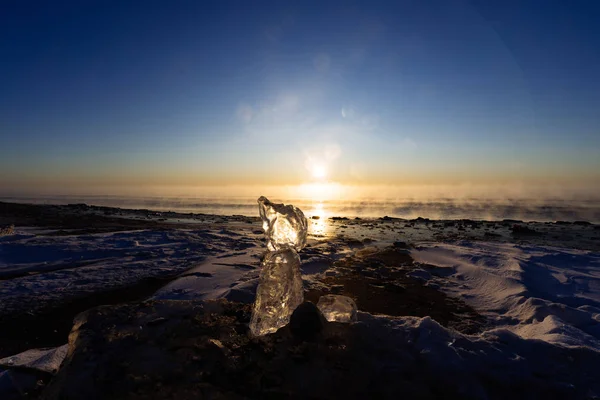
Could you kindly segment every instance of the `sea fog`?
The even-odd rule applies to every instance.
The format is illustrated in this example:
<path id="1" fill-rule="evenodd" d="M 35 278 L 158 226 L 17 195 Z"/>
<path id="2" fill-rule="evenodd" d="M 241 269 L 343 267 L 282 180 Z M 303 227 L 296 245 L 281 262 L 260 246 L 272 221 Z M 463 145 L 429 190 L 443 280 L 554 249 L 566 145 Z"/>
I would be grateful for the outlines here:
<path id="1" fill-rule="evenodd" d="M 432 219 L 457 219 L 496 220 L 511 219 L 527 221 L 587 221 L 600 224 L 600 202 L 595 199 L 578 200 L 526 198 L 504 199 L 482 198 L 431 198 L 427 199 L 401 198 L 362 198 L 350 200 L 336 199 L 319 200 L 315 199 L 271 196 L 271 200 L 299 206 L 308 217 L 317 216 L 325 218 L 334 216 L 347 217 L 375 218 L 385 216 L 409 219 L 420 217 Z M 217 197 L 191 197 L 112 195 L 46 195 L 42 196 L 1 196 L 0 201 L 37 204 L 63 204 L 84 203 L 91 205 L 136 209 L 226 215 L 257 216 L 256 196 L 235 197 L 231 196 Z"/>

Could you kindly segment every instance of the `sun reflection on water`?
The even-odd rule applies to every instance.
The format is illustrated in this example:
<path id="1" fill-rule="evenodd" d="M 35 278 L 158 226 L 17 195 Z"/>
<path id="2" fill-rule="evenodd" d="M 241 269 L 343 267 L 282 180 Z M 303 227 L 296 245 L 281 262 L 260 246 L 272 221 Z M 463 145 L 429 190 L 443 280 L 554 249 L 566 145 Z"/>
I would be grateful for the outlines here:
<path id="1" fill-rule="evenodd" d="M 308 212 L 309 220 L 309 233 L 317 237 L 326 236 L 328 235 L 330 228 L 327 218 L 329 217 L 326 211 L 322 202 L 314 203 L 314 207 Z"/>

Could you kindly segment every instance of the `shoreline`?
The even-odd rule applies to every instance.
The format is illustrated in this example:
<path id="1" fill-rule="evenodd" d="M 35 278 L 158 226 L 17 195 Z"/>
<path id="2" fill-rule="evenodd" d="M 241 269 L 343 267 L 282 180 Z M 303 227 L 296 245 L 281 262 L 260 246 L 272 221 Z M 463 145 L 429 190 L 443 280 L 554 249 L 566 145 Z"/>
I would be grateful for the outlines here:
<path id="1" fill-rule="evenodd" d="M 510 202 L 505 204 L 499 201 L 475 200 L 473 204 L 480 204 L 474 209 L 466 209 L 454 216 L 440 216 L 440 210 L 455 210 L 471 202 L 456 202 L 445 199 L 432 201 L 413 201 L 397 202 L 396 205 L 404 210 L 417 210 L 416 214 L 409 216 L 397 216 L 393 209 L 388 212 L 371 213 L 367 215 L 343 211 L 338 213 L 327 209 L 327 219 L 356 219 L 367 220 L 390 219 L 404 221 L 413 221 L 421 219 L 433 221 L 461 221 L 488 222 L 547 223 L 578 224 L 593 224 L 600 225 L 600 207 L 595 211 L 589 207 L 584 207 L 587 218 L 573 213 L 572 209 L 579 206 L 567 207 L 563 204 L 544 203 L 536 204 L 527 202 L 532 200 L 524 200 L 523 203 L 514 204 Z M 147 207 L 139 207 L 134 204 L 119 206 L 100 205 L 84 202 L 40 202 L 14 201 L 10 198 L 0 198 L 0 205 L 35 207 L 47 207 L 55 209 L 84 211 L 91 214 L 108 216 L 151 217 L 165 218 L 166 220 L 179 219 L 196 219 L 204 217 L 243 218 L 256 218 L 255 202 L 226 204 L 216 203 L 202 203 L 193 207 L 180 209 L 154 204 Z M 542 209 L 555 209 L 556 218 L 540 216 L 541 218 L 527 218 L 520 215 L 515 216 L 513 210 L 508 216 L 491 218 L 478 216 L 483 214 L 492 215 L 493 211 L 485 212 L 481 211 L 496 206 L 501 206 L 526 210 L 530 207 Z M 285 204 L 293 204 L 300 207 L 309 219 L 314 216 L 320 217 L 322 206 L 335 205 L 337 201 L 314 201 L 309 203 L 305 199 L 298 204 L 293 200 L 286 200 Z M 233 212 L 229 213 L 210 212 L 211 208 L 217 208 L 220 204 L 221 209 L 232 208 L 239 210 L 247 209 L 248 213 Z M 379 200 L 381 204 L 391 208 L 395 204 L 393 200 Z M 436 212 L 429 212 L 429 216 L 425 206 L 437 206 Z M 361 202 L 356 201 L 358 209 L 364 208 L 368 201 Z M 352 209 L 354 207 L 344 206 L 343 210 Z M 585 203 L 596 204 L 592 201 L 585 201 Z M 206 208 L 210 211 L 203 212 L 202 208 Z M 529 215 L 536 212 L 528 211 Z M 420 208 L 423 213 L 418 213 Z"/>
<path id="2" fill-rule="evenodd" d="M 600 355 L 600 344 L 593 315 L 598 306 L 597 277 L 600 266 L 600 226 L 589 223 L 453 220 L 383 218 L 309 218 L 307 245 L 300 253 L 305 300 L 316 304 L 324 294 L 340 294 L 353 298 L 360 313 L 359 323 L 340 327 L 345 334 L 375 334 L 368 327 L 377 321 L 395 332 L 440 341 L 440 351 L 459 347 L 474 355 L 471 350 L 484 346 L 495 352 L 499 343 L 507 349 L 500 356 L 512 363 L 512 354 L 537 342 L 540 349 L 552 349 L 553 354 L 582 354 L 594 361 Z M 129 338 L 132 332 L 140 338 L 141 348 L 156 351 L 155 341 L 164 332 L 188 332 L 187 323 L 201 330 L 213 325 L 201 326 L 195 322 L 204 301 L 226 304 L 237 318 L 232 351 L 237 351 L 237 340 L 246 341 L 247 320 L 258 282 L 260 260 L 264 251 L 264 235 L 259 217 L 169 213 L 81 205 L 28 205 L 0 202 L 0 225 L 14 225 L 0 241 L 0 358 L 35 348 L 62 345 L 82 331 L 101 336 L 110 331 L 107 343 Z M 36 390 L 52 389 L 66 375 L 65 385 L 78 384 L 76 358 L 84 354 L 106 354 L 91 342 L 83 342 L 70 342 L 70 355 L 56 377 L 46 376 Z M 99 367 L 111 369 L 122 355 L 127 364 L 136 357 L 125 344 L 124 350 L 109 350 Z M 93 314 L 97 328 L 72 324 L 78 314 L 84 319 Z M 358 344 L 352 340 L 342 346 L 360 352 L 370 340 Z M 223 349 L 222 337 L 216 336 L 205 349 Z M 523 353 L 536 365 L 546 365 L 540 354 Z M 220 330 L 231 332 L 231 316 L 224 316 Z M 179 355 L 168 346 L 160 350 L 166 358 Z M 138 321 L 137 310 L 143 310 L 143 320 Z M 405 342 L 409 349 L 419 342 Z M 287 355 L 281 359 L 295 362 Z"/>
<path id="3" fill-rule="evenodd" d="M 381 248 L 392 246 L 398 240 L 418 247 L 420 243 L 456 241 L 460 240 L 559 246 L 600 251 L 600 226 L 588 223 L 572 223 L 559 221 L 552 223 L 526 222 L 515 220 L 494 221 L 458 220 L 432 220 L 424 218 L 409 220 L 384 216 L 379 218 L 332 217 L 325 219 L 309 219 L 309 235 L 310 251 L 301 253 L 304 262 L 316 257 L 333 259 L 334 254 L 350 255 L 358 249 L 374 246 Z M 246 240 L 245 249 L 262 247 L 263 236 L 259 217 L 233 216 L 188 213 L 160 212 L 143 209 L 134 210 L 81 204 L 65 205 L 37 205 L 0 202 L 0 225 L 14 224 L 17 235 L 43 239 L 54 243 L 81 238 L 107 238 L 118 234 L 129 235 L 133 232 L 139 232 L 136 242 L 151 233 L 185 232 L 191 234 L 199 231 L 202 241 L 215 240 L 219 243 L 227 239 L 219 250 L 204 250 L 206 257 L 234 249 L 236 245 Z M 197 259 L 189 264 L 170 271 L 136 277 L 104 287 L 100 286 L 78 292 L 69 288 L 63 298 L 46 300 L 45 306 L 37 304 L 38 291 L 23 298 L 10 301 L 20 307 L 0 309 L 0 324 L 3 328 L 5 341 L 0 345 L 0 357 L 32 347 L 57 345 L 65 342 L 74 316 L 94 306 L 144 300 L 197 265 L 202 259 Z M 0 254 L 0 286 L 53 273 L 72 273 L 89 268 L 101 258 L 47 266 L 44 262 L 22 270 L 2 268 L 3 259 Z M 385 289 L 357 285 L 349 278 L 330 277 L 323 281 L 335 285 L 346 285 L 343 293 L 356 295 L 362 293 L 370 296 L 368 309 L 386 311 L 385 305 L 375 298 L 388 295 Z M 407 301 L 417 301 L 422 290 L 407 281 L 408 295 Z M 319 288 L 307 288 L 307 299 L 316 300 L 323 293 Z M 401 307 L 391 315 L 404 315 L 409 310 L 405 307 Z M 36 227 L 33 231 L 20 232 L 23 227 Z M 9 237 L 0 237 L 0 248 Z M 187 235 L 179 240 L 187 247 Z M 443 305 L 445 297 L 439 297 L 438 303 Z M 123 263 L 118 256 L 113 262 Z M 77 280 L 72 287 L 77 290 Z M 160 241 L 154 247 L 161 248 Z M 133 254 L 139 251 L 133 246 Z"/>
<path id="4" fill-rule="evenodd" d="M 7 224 L 6 212 L 14 212 L 16 218 L 28 216 L 45 217 L 51 217 L 52 213 L 64 212 L 71 213 L 83 213 L 88 216 L 103 217 L 108 220 L 112 218 L 121 220 L 126 219 L 140 222 L 142 226 L 144 222 L 163 222 L 167 224 L 173 224 L 175 219 L 204 219 L 208 218 L 241 219 L 251 219 L 255 221 L 260 221 L 256 212 L 252 215 L 238 214 L 220 214 L 197 212 L 189 212 L 144 208 L 133 208 L 106 206 L 83 203 L 51 204 L 42 203 L 11 202 L 0 200 L 0 224 Z M 504 218 L 489 219 L 473 217 L 469 218 L 432 218 L 421 216 L 408 218 L 385 215 L 373 216 L 347 215 L 332 215 L 324 218 L 308 211 L 304 210 L 308 219 L 323 219 L 337 221 L 361 220 L 368 221 L 375 221 L 379 220 L 388 221 L 413 222 L 418 221 L 444 222 L 507 223 L 534 223 L 568 225 L 600 225 L 600 221 L 596 222 L 578 219 L 550 219 L 544 220 L 538 219 Z M 133 219 L 131 217 L 144 217 L 146 221 Z M 117 221 L 110 221 L 117 225 Z M 45 226 L 43 222 L 40 226 Z"/>

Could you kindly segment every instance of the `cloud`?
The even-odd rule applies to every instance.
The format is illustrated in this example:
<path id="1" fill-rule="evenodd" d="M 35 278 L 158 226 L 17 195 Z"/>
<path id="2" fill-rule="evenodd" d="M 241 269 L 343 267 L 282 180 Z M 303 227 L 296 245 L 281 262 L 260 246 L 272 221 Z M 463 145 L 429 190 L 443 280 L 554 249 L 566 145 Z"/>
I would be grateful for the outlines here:
<path id="1" fill-rule="evenodd" d="M 348 119 L 353 119 L 355 115 L 355 110 L 351 107 L 342 107 L 341 112 L 342 117 Z"/>

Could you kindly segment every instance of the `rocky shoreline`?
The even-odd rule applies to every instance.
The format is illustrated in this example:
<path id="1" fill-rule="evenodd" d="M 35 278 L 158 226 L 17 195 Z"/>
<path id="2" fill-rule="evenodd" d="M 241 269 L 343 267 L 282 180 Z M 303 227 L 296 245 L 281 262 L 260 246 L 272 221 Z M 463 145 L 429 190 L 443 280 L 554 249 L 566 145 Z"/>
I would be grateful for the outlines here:
<path id="1" fill-rule="evenodd" d="M 505 329 L 493 329 L 488 318 L 463 300 L 469 297 L 450 296 L 438 288 L 447 281 L 448 269 L 414 260 L 411 255 L 425 242 L 512 244 L 519 246 L 561 246 L 590 251 L 600 250 L 598 226 L 584 222 L 458 221 L 404 220 L 395 218 L 353 219 L 342 217 L 308 220 L 315 226 L 301 255 L 306 299 L 314 304 L 325 294 L 339 294 L 351 297 L 359 307 L 359 322 L 354 324 L 328 323 L 309 307 L 296 318 L 307 322 L 306 326 L 322 325 L 313 335 L 291 325 L 261 339 L 252 339 L 248 333 L 249 302 L 253 295 L 252 279 L 240 283 L 244 291 L 220 300 L 194 300 L 195 292 L 179 300 L 162 300 L 182 289 L 164 290 L 166 284 L 178 279 L 213 280 L 214 271 L 184 272 L 204 261 L 203 255 L 213 257 L 213 267 L 256 273 L 263 238 L 258 217 L 168 213 L 79 205 L 25 205 L 0 202 L 0 225 L 14 225 L 14 235 L 0 238 L 0 247 L 8 257 L 23 243 L 23 251 L 30 249 L 29 241 L 52 251 L 65 240 L 81 249 L 82 259 L 0 271 L 0 285 L 7 295 L 0 310 L 0 358 L 36 347 L 61 346 L 69 338 L 68 356 L 58 374 L 19 368 L 0 369 L 0 393 L 6 398 L 86 399 L 197 398 L 399 398 L 586 398 L 599 391 L 600 375 L 589 367 L 600 363 L 599 352 L 555 346 L 542 341 L 526 340 Z M 64 295 L 41 295 L 40 279 L 56 274 L 66 277 L 79 274 Z M 90 243 L 99 240 L 97 246 L 113 245 L 117 257 L 88 259 Z M 78 284 L 114 270 L 108 285 L 83 288 Z M 157 257 L 181 258 L 183 264 L 167 267 L 142 264 Z M 123 273 L 140 264 L 139 273 L 123 281 Z M 159 299 L 148 299 L 159 290 Z M 151 236 L 153 242 L 141 243 Z"/>

